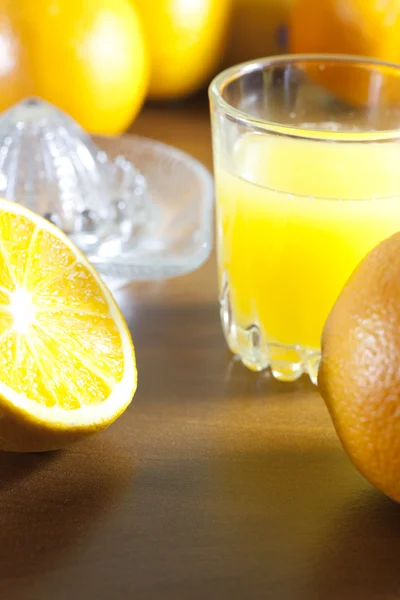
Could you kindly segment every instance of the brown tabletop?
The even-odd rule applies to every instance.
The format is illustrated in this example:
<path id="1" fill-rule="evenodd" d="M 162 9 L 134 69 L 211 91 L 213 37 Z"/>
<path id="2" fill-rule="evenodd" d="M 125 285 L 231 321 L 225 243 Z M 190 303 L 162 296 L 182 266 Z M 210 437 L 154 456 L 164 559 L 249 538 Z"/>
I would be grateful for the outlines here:
<path id="1" fill-rule="evenodd" d="M 400 508 L 371 488 L 353 469 L 338 442 L 326 410 L 316 390 L 305 380 L 292 385 L 273 382 L 269 377 L 253 374 L 231 359 L 221 333 L 217 304 L 215 260 L 211 259 L 205 267 L 186 277 L 165 282 L 132 284 L 117 294 L 136 344 L 140 383 L 134 402 L 124 415 L 105 433 L 67 450 L 45 455 L 0 454 L 0 598 L 6 600 L 139 600 L 352 599 L 400 599 Z M 146 108 L 132 130 L 177 146 L 211 166 L 210 134 L 206 106 L 193 103 L 188 107 Z"/>

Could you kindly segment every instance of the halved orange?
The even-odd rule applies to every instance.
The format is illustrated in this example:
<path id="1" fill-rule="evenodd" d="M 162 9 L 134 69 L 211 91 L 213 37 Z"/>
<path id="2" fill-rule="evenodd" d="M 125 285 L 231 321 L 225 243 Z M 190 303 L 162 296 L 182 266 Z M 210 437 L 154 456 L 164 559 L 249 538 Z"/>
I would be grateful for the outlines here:
<path id="1" fill-rule="evenodd" d="M 130 403 L 137 385 L 135 354 L 129 330 L 115 301 L 100 277 L 84 256 L 57 227 L 18 204 L 0 199 L 0 449 L 17 451 L 42 451 L 60 448 L 103 429 L 113 422 Z"/>

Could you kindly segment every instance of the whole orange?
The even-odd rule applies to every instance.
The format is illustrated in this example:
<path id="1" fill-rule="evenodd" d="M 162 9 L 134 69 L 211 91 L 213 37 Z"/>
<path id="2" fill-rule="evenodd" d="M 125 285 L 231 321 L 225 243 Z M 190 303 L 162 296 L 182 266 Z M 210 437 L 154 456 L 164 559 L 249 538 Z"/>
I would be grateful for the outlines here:
<path id="1" fill-rule="evenodd" d="M 290 15 L 289 24 L 289 47 L 291 52 L 300 53 L 336 53 L 365 56 L 393 62 L 400 62 L 400 0 L 296 0 Z M 346 100 L 357 105 L 384 101 L 399 102 L 398 86 L 385 83 L 378 96 L 376 87 L 377 81 L 367 70 L 356 73 L 345 68 L 336 68 L 326 72 L 317 74 L 319 81 Z"/>
<path id="2" fill-rule="evenodd" d="M 298 53 L 338 53 L 358 55 L 363 55 L 396 62 L 400 61 L 400 0 L 296 0 L 290 15 L 290 26 L 289 39 L 290 51 Z"/>
<path id="3" fill-rule="evenodd" d="M 196 91 L 209 81 L 223 57 L 228 30 L 231 0 L 131 0 L 137 7 L 143 22 L 149 47 L 151 60 L 151 74 L 149 92 L 150 97 L 164 99 L 180 98 Z"/>
<path id="4" fill-rule="evenodd" d="M 400 503 L 400 285 L 400 232 L 381 243 L 366 256 L 353 273 L 338 298 L 325 324 L 322 339 L 322 356 L 318 379 L 319 388 L 328 408 L 337 432 L 345 450 L 356 467 L 370 482 L 387 495 Z"/>
<path id="5" fill-rule="evenodd" d="M 140 108 L 146 92 L 148 79 L 148 56 L 140 21 L 130 0 L 0 0 L 0 111 L 27 96 L 39 96 L 65 110 L 85 128 L 93 133 L 114 134 L 120 132 L 126 128 Z"/>

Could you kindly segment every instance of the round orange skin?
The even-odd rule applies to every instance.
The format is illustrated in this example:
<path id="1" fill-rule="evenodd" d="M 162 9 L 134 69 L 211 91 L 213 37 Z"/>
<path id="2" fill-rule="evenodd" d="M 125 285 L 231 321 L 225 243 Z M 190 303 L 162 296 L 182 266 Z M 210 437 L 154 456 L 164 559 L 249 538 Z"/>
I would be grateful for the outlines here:
<path id="1" fill-rule="evenodd" d="M 290 51 L 296 53 L 337 53 L 375 58 L 390 62 L 400 62 L 400 0 L 385 0 L 381 3 L 374 0 L 297 0 L 290 14 L 289 23 L 289 43 Z M 397 81 L 387 82 L 378 93 L 372 84 L 370 74 L 365 72 L 337 68 L 328 72 L 312 73 L 313 78 L 330 89 L 344 99 L 356 105 L 376 103 L 383 100 L 398 103 L 400 96 L 400 85 Z"/>
<path id="2" fill-rule="evenodd" d="M 149 95 L 152 99 L 175 99 L 184 97 L 197 91 L 208 82 L 221 62 L 224 55 L 229 23 L 231 0 L 150 0 L 131 0 L 138 10 L 144 26 L 150 54 L 151 68 Z"/>
<path id="3" fill-rule="evenodd" d="M 375 486 L 395 501 L 400 502 L 400 299 L 400 232 L 377 246 L 359 265 L 342 291 L 327 320 L 322 337 L 322 358 L 319 373 L 318 385 L 330 413 L 338 435 L 349 457 L 360 472 Z"/>
<path id="4" fill-rule="evenodd" d="M 400 56 L 400 0 L 386 0 L 379 2 L 372 0 L 296 0 L 290 15 L 290 35 L 289 39 L 291 51 L 301 53 L 334 53 L 339 52 L 344 54 L 363 55 L 389 61 L 396 61 Z"/>
<path id="5" fill-rule="evenodd" d="M 39 96 L 63 109 L 91 133 L 114 134 L 121 132 L 127 127 L 140 109 L 146 93 L 148 81 L 148 55 L 140 21 L 130 0 L 0 0 L 0 111 L 28 96 Z"/>

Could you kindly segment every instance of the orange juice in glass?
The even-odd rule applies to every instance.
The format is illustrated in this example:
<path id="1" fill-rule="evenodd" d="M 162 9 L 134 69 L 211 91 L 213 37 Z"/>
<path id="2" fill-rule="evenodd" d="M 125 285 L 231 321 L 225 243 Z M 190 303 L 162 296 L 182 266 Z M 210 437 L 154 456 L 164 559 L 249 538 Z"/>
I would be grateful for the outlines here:
<path id="1" fill-rule="evenodd" d="M 277 379 L 293 381 L 306 372 L 316 382 L 320 353 L 320 339 L 324 323 L 333 304 L 348 277 L 365 254 L 382 240 L 400 229 L 400 67 L 357 58 L 338 56 L 294 56 L 261 60 L 231 68 L 216 77 L 210 88 L 217 208 L 217 224 L 220 303 L 222 325 L 230 349 L 252 370 L 260 371 L 269 368 Z M 348 80 L 355 82 L 350 99 L 346 88 Z"/>

